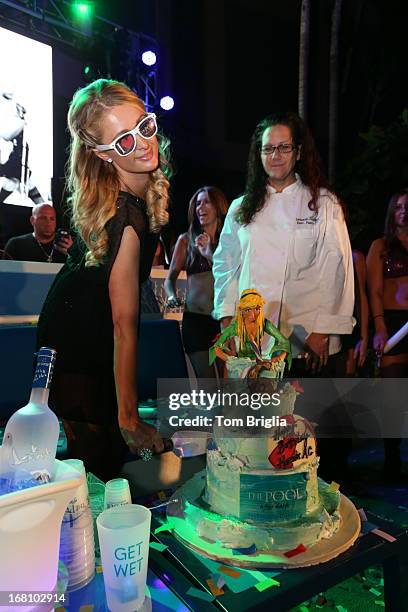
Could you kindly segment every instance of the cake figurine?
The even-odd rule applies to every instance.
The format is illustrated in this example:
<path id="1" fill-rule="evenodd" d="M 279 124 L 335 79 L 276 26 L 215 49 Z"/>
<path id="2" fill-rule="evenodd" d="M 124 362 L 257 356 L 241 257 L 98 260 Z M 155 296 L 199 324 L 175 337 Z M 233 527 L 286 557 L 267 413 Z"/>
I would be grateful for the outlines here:
<path id="1" fill-rule="evenodd" d="M 286 361 L 290 369 L 291 361 L 290 342 L 269 320 L 264 318 L 263 309 L 265 302 L 260 293 L 255 289 L 248 289 L 242 292 L 236 311 L 236 316 L 229 325 L 225 328 L 209 351 L 209 361 L 211 366 L 217 356 L 225 361 L 230 378 L 258 377 L 263 375 L 273 377 L 282 376 Z M 231 341 L 235 343 L 236 355 L 232 354 L 231 350 L 226 347 Z"/>

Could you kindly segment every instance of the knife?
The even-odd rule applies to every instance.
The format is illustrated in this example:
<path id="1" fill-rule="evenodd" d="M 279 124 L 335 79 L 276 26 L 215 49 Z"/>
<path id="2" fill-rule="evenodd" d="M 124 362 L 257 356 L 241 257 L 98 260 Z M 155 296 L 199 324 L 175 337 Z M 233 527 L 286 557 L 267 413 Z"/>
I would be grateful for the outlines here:
<path id="1" fill-rule="evenodd" d="M 144 448 L 140 449 L 137 454 L 140 459 L 144 461 L 150 461 L 155 454 L 160 454 L 171 451 L 177 456 L 181 458 L 185 458 L 202 455 L 206 453 L 209 440 L 212 438 L 212 434 L 208 432 L 185 430 L 175 432 L 170 438 L 163 438 L 164 449 L 159 453 L 153 453 L 152 449 Z"/>

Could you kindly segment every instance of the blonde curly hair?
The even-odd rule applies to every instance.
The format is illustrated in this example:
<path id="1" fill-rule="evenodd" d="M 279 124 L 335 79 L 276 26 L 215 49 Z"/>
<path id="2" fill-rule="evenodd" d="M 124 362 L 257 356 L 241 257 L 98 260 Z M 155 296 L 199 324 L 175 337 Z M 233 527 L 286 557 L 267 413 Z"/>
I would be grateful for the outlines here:
<path id="1" fill-rule="evenodd" d="M 67 171 L 73 222 L 88 250 L 86 256 L 86 267 L 101 264 L 108 248 L 108 237 L 105 227 L 107 223 L 115 214 L 120 188 L 120 179 L 114 165 L 103 160 L 95 154 L 94 147 L 101 142 L 101 120 L 105 112 L 111 108 L 127 103 L 145 111 L 144 105 L 136 93 L 123 83 L 108 79 L 98 79 L 75 93 L 68 112 L 68 125 L 71 136 L 70 152 Z M 168 208 L 170 167 L 168 156 L 169 141 L 158 133 L 159 155 L 159 167 L 150 174 L 145 197 L 150 230 L 157 233 L 168 221 Z"/>

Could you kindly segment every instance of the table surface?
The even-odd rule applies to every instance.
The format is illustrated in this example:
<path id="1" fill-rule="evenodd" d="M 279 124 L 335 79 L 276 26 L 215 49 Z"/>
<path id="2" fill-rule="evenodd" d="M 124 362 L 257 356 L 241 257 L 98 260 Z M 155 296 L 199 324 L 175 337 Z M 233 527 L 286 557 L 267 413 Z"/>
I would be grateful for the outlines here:
<path id="1" fill-rule="evenodd" d="M 86 586 L 78 590 L 68 594 L 68 603 L 64 609 L 68 612 L 79 612 L 83 606 L 83 610 L 91 610 L 85 606 L 93 606 L 93 612 L 109 612 L 106 603 L 103 576 L 102 572 L 97 571 L 93 580 Z M 173 611 L 182 612 L 188 612 L 189 608 L 184 605 L 180 600 L 150 568 L 148 572 L 147 582 L 152 602 L 152 612 L 169 612 Z"/>
<path id="2" fill-rule="evenodd" d="M 374 564 L 383 563 L 399 554 L 408 545 L 408 533 L 399 525 L 367 512 L 368 522 L 398 539 L 394 542 L 390 542 L 371 532 L 361 535 L 351 548 L 336 558 L 323 564 L 306 568 L 282 570 L 276 568 L 269 571 L 262 569 L 263 578 L 273 577 L 280 582 L 280 587 L 272 587 L 262 592 L 252 587 L 261 579 L 259 574 L 238 568 L 239 572 L 246 574 L 247 587 L 240 592 L 233 592 L 230 588 L 226 588 L 223 595 L 212 600 L 213 609 L 235 612 L 250 610 L 264 610 L 267 601 L 276 610 L 287 610 Z M 162 553 L 155 550 L 150 551 L 149 564 L 156 574 L 163 579 L 192 610 L 210 610 L 208 601 L 203 608 L 198 599 L 185 595 L 188 590 L 185 580 L 191 585 L 208 593 L 209 589 L 206 581 L 222 564 L 205 558 L 188 549 L 168 532 L 161 532 L 151 538 L 169 547 Z M 394 586 L 398 585 L 398 571 L 390 578 L 396 581 Z M 153 517 L 152 525 L 153 529 L 161 523 Z"/>

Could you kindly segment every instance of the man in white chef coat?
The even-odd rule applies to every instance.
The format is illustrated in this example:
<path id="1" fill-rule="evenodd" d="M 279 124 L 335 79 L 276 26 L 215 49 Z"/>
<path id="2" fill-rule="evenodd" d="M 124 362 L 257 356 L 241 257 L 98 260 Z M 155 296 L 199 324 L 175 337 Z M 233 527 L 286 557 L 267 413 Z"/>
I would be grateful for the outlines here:
<path id="1" fill-rule="evenodd" d="M 266 299 L 265 314 L 290 340 L 294 359 L 294 373 L 310 370 L 323 373 L 330 356 L 337 354 L 341 349 L 340 335 L 351 333 L 353 328 L 354 289 L 352 255 L 342 207 L 336 197 L 329 189 L 321 171 L 317 152 L 309 131 L 300 117 L 293 113 L 281 113 L 264 119 L 258 124 L 251 141 L 245 194 L 232 202 L 228 212 L 213 261 L 215 292 L 213 316 L 225 326 L 235 314 L 236 305 L 243 290 L 253 287 Z"/>

